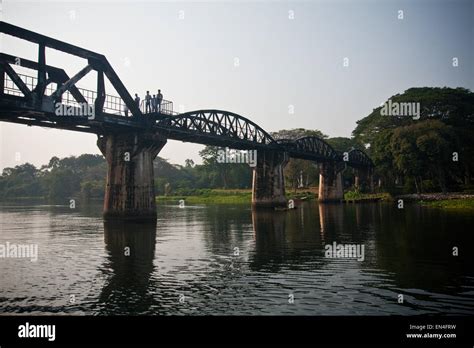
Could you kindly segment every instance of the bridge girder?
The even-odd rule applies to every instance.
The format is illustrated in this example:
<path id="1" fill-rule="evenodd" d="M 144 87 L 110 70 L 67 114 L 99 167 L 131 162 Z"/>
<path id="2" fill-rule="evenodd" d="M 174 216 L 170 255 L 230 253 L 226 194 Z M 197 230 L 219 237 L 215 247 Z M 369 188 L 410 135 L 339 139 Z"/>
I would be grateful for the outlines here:
<path id="1" fill-rule="evenodd" d="M 123 101 L 134 116 L 138 117 L 142 116 L 141 111 L 104 55 L 99 54 L 38 33 L 1 21 L 0 22 L 0 33 L 6 34 L 17 38 L 38 44 L 38 62 L 33 62 L 37 71 L 37 82 L 36 91 L 41 98 L 48 82 L 45 78 L 47 71 L 45 52 L 45 48 L 50 48 L 82 58 L 87 60 L 87 65 L 73 77 L 65 81 L 58 81 L 58 87 L 53 94 L 55 98 L 60 98 L 63 92 L 73 89 L 76 96 L 78 92 L 75 88 L 75 83 L 91 70 L 97 71 L 99 76 L 103 73 L 109 80 L 112 85 L 118 93 Z M 33 91 L 29 91 L 23 88 L 23 93 L 27 97 L 33 97 Z M 9 70 L 10 63 L 2 61 L 3 68 Z M 15 72 L 11 79 L 16 80 L 17 76 Z M 99 95 L 104 93 L 104 91 L 97 91 Z M 83 96 L 78 98 L 84 100 Z M 18 59 L 21 63 L 22 58 Z"/>

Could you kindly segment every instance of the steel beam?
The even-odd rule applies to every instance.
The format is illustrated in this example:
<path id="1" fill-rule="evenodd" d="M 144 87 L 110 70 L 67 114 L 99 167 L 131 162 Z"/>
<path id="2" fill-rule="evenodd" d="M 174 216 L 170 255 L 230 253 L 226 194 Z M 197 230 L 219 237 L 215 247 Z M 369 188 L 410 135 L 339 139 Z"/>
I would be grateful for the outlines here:
<path id="1" fill-rule="evenodd" d="M 88 73 L 92 70 L 91 64 L 90 66 L 89 64 L 67 81 L 64 83 L 53 93 L 52 97 L 57 100 L 61 98 L 62 94 L 68 90 L 74 85 L 82 78 Z"/>
<path id="2" fill-rule="evenodd" d="M 23 81 L 8 63 L 0 62 L 0 63 L 7 74 L 12 80 L 14 83 L 20 90 L 24 95 L 26 97 L 30 96 L 31 92 L 24 82 Z"/>
<path id="3" fill-rule="evenodd" d="M 32 42 L 61 51 L 67 53 L 87 59 L 92 58 L 100 59 L 101 58 L 105 59 L 104 56 L 88 50 L 70 44 L 62 41 L 58 40 L 52 38 L 5 22 L 0 21 L 0 32 L 9 35 Z"/>
<path id="4" fill-rule="evenodd" d="M 37 85 L 34 90 L 34 94 L 35 92 L 38 99 L 39 100 L 41 100 L 44 95 L 47 83 L 46 72 L 46 68 L 45 47 L 43 44 L 39 44 L 38 54 L 38 58 L 37 81 Z"/>
<path id="5" fill-rule="evenodd" d="M 104 73 L 101 71 L 97 71 L 97 99 L 96 97 L 94 108 L 95 106 L 95 115 L 101 115 L 103 111 L 103 108 L 106 96 L 105 92 L 104 77 Z"/>

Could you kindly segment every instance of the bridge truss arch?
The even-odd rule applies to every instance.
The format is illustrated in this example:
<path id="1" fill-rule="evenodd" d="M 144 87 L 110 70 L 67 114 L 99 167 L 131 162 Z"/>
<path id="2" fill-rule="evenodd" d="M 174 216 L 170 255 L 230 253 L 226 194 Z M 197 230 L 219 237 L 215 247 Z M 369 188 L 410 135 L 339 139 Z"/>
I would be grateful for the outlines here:
<path id="1" fill-rule="evenodd" d="M 305 136 L 293 140 L 291 139 L 279 139 L 276 141 L 285 151 L 289 153 L 291 157 L 315 161 L 316 162 L 332 162 L 339 161 L 340 154 L 330 146 L 327 142 L 320 138 L 315 136 Z"/>
<path id="2" fill-rule="evenodd" d="M 353 148 L 349 151 L 348 152 L 348 158 L 347 165 L 352 167 L 355 168 L 373 168 L 374 164 L 370 157 L 364 152 L 358 149 Z"/>
<path id="3" fill-rule="evenodd" d="M 172 138 L 185 141 L 191 141 L 219 146 L 226 146 L 238 149 L 278 149 L 278 146 L 272 136 L 254 122 L 240 115 L 227 111 L 211 109 L 205 110 L 197 110 L 163 118 L 156 122 L 155 127 L 166 133 Z"/>

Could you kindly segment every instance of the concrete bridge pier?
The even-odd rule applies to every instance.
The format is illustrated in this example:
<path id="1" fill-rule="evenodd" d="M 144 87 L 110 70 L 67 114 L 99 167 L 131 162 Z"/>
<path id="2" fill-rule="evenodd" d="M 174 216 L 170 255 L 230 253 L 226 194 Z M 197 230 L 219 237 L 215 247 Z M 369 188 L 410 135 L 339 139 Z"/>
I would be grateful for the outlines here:
<path id="1" fill-rule="evenodd" d="M 371 166 L 367 171 L 368 189 L 370 193 L 374 193 L 375 191 L 374 173 L 374 170 Z"/>
<path id="2" fill-rule="evenodd" d="M 358 189 L 362 188 L 360 186 L 361 183 L 360 182 L 360 171 L 356 169 L 354 171 L 354 188 Z"/>
<path id="3" fill-rule="evenodd" d="M 285 192 L 285 187 L 283 169 L 290 159 L 287 154 L 283 152 L 267 151 L 259 151 L 257 153 L 257 163 L 253 170 L 252 199 L 252 208 L 263 208 L 286 207 L 287 203 Z"/>
<path id="4" fill-rule="evenodd" d="M 108 165 L 103 215 L 105 219 L 148 220 L 157 220 L 155 199 L 153 161 L 159 152 L 166 143 L 166 139 L 155 133 L 134 132 L 136 133 L 116 133 L 99 136 L 97 144 L 102 153 L 105 157 Z"/>
<path id="5" fill-rule="evenodd" d="M 339 202 L 343 200 L 343 190 L 342 171 L 338 169 L 338 163 L 322 163 L 320 166 L 319 191 L 318 198 L 319 202 Z"/>
<path id="6" fill-rule="evenodd" d="M 354 187 L 361 190 L 362 191 L 374 192 L 374 187 L 373 172 L 372 168 L 365 168 L 363 169 L 359 168 L 354 170 L 355 175 L 354 178 Z"/>

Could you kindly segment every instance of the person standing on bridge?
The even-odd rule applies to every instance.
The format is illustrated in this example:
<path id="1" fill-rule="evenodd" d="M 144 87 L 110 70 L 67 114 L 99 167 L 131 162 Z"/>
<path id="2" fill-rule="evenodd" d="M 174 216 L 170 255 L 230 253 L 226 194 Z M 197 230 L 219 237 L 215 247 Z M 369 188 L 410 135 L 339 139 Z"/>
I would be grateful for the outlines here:
<path id="1" fill-rule="evenodd" d="M 136 92 L 135 94 L 135 99 L 134 99 L 138 109 L 139 107 L 140 109 L 140 98 Z"/>
<path id="2" fill-rule="evenodd" d="M 157 98 L 157 102 L 158 112 L 162 113 L 161 112 L 161 106 L 163 98 L 163 96 L 160 89 L 158 91 Z"/>
<path id="3" fill-rule="evenodd" d="M 146 92 L 145 101 L 145 113 L 150 113 L 152 111 L 151 106 L 151 94 L 150 96 L 149 91 Z"/>
<path id="4" fill-rule="evenodd" d="M 157 100 L 156 95 L 153 95 L 152 98 L 152 108 L 153 112 L 157 112 Z"/>

